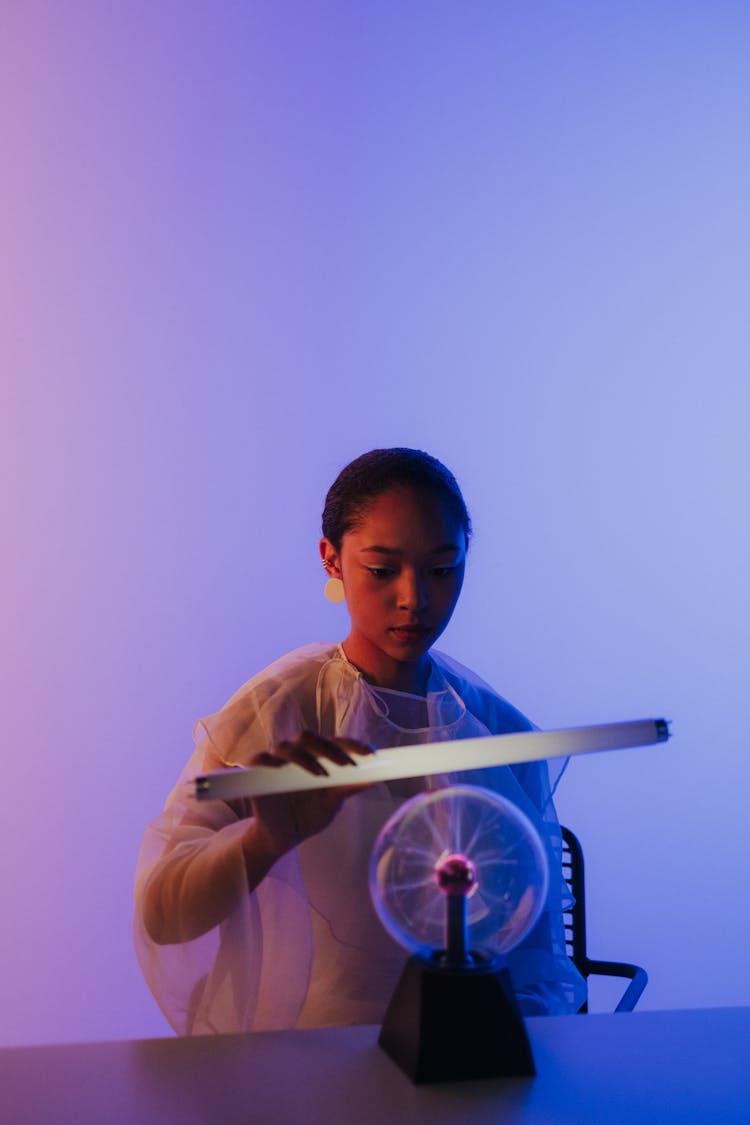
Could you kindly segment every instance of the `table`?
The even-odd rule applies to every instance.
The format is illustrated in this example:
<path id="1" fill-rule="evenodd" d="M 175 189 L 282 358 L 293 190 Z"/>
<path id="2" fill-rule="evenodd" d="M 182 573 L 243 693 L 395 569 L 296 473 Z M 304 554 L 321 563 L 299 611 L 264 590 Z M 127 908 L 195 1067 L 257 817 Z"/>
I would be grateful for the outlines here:
<path id="1" fill-rule="evenodd" d="M 0 1050 L 0 1122 L 4 1125 L 255 1125 L 370 1125 L 393 1122 L 482 1125 L 510 1122 L 578 1125 L 633 1122 L 750 1123 L 750 1007 L 602 1015 L 528 1018 L 527 1025 L 539 1073 L 535 1079 L 501 1079 L 415 1087 L 377 1046 L 377 1027 L 358 1027 L 191 1038 L 12 1048 Z"/>

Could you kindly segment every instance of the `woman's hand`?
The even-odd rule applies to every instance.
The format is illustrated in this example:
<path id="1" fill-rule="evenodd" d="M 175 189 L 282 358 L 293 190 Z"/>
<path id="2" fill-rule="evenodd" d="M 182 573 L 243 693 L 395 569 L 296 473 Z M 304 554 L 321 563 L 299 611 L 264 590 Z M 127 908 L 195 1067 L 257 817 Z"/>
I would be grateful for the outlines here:
<path id="1" fill-rule="evenodd" d="M 367 787 L 367 783 L 356 784 L 356 757 L 374 753 L 372 748 L 360 742 L 346 738 L 329 739 L 310 731 L 305 731 L 297 738 L 279 743 L 273 751 L 261 752 L 249 760 L 249 765 L 277 767 L 293 762 L 315 776 L 327 776 L 325 761 L 353 768 L 353 785 L 252 799 L 252 817 L 242 841 L 251 889 L 255 886 L 275 861 L 305 839 L 320 832 L 330 824 L 346 798 Z"/>

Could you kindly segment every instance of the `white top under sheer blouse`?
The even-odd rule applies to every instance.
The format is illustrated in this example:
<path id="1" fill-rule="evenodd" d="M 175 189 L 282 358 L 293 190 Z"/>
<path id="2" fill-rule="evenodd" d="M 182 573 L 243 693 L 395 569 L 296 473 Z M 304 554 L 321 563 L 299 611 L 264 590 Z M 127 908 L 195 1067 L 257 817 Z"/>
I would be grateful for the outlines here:
<path id="1" fill-rule="evenodd" d="M 311 728 L 326 736 L 349 737 L 381 748 L 532 729 L 530 722 L 475 675 L 446 656 L 434 652 L 426 697 L 372 687 L 347 659 L 340 645 L 319 643 L 293 651 L 247 682 L 220 711 L 195 725 L 195 749 L 161 815 L 147 829 L 138 862 L 135 897 L 135 947 L 144 976 L 166 1017 L 179 1035 L 379 1023 L 405 961 L 405 955 L 380 925 L 370 901 L 367 876 L 370 854 L 380 828 L 403 800 L 421 791 L 458 783 L 482 785 L 510 799 L 533 820 L 547 846 L 552 875 L 560 870 L 560 838 L 547 763 L 537 762 L 375 785 L 347 799 L 331 825 L 277 861 L 253 893 L 248 889 L 241 844 L 250 802 L 194 801 L 187 783 L 199 773 L 232 765 L 247 765 L 254 755 Z M 214 862 L 234 870 L 237 887 L 235 910 L 216 927 L 198 938 L 157 946 L 141 922 L 145 891 L 154 873 L 172 864 L 182 865 L 181 887 L 189 883 L 192 868 Z M 567 889 L 561 878 L 552 877 L 547 907 L 532 932 L 506 959 L 523 1011 L 558 1014 L 576 1011 L 585 997 L 585 984 L 565 954 L 562 908 Z M 189 935 L 189 919 L 180 920 L 180 895 L 173 897 L 174 933 Z"/>

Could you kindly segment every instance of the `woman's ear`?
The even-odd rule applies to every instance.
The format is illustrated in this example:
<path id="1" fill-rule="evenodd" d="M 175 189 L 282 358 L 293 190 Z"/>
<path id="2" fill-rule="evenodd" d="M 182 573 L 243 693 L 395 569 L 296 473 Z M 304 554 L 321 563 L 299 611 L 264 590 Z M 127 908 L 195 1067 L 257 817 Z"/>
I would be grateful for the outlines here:
<path id="1" fill-rule="evenodd" d="M 328 573 L 329 577 L 341 578 L 340 560 L 338 553 L 331 542 L 326 538 L 321 538 L 319 545 L 319 549 L 323 565 Z"/>

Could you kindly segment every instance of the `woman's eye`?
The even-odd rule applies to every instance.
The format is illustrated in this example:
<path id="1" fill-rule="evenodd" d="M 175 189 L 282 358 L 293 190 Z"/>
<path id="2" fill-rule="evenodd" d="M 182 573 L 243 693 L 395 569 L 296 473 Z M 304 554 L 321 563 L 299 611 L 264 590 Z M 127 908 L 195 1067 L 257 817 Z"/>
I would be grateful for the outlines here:
<path id="1" fill-rule="evenodd" d="M 388 568 L 378 567 L 368 567 L 370 574 L 379 579 L 386 579 L 392 576 L 393 571 Z"/>
<path id="2" fill-rule="evenodd" d="M 433 576 L 438 577 L 446 577 L 452 574 L 456 568 L 454 567 L 447 566 L 443 567 L 439 567 L 433 568 L 431 572 Z"/>

